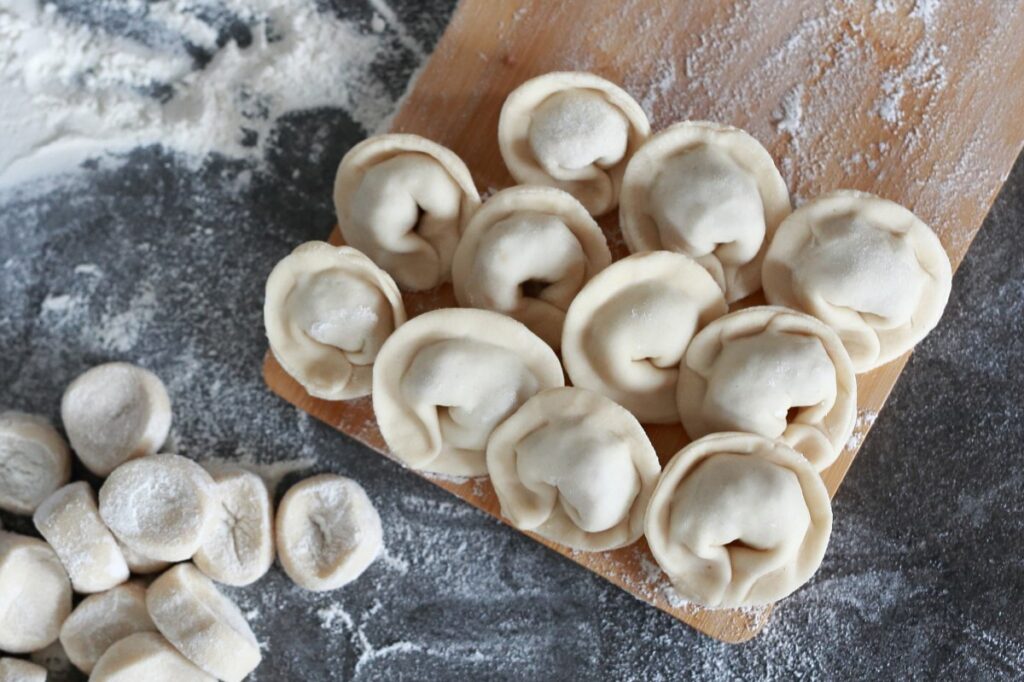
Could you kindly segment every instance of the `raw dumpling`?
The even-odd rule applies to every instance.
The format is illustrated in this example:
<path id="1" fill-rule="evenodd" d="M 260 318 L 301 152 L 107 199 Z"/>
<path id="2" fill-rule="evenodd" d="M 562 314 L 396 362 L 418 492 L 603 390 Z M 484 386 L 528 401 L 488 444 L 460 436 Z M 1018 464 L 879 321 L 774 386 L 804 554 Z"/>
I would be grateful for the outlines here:
<path id="1" fill-rule="evenodd" d="M 47 674 L 46 668 L 26 660 L 6 657 L 0 658 L 0 682 L 46 682 Z"/>
<path id="2" fill-rule="evenodd" d="M 43 417 L 12 411 L 0 412 L 0 509 L 17 514 L 31 515 L 41 502 L 67 482 L 70 476 L 71 460 L 69 449 L 57 431 Z"/>
<path id="3" fill-rule="evenodd" d="M 691 439 L 722 431 L 742 431 L 783 440 L 808 459 L 817 471 L 823 470 L 836 459 L 852 433 L 856 416 L 856 383 L 852 363 L 838 336 L 827 325 L 808 315 L 779 307 L 765 306 L 743 309 L 715 320 L 694 337 L 681 364 L 677 398 L 682 423 Z"/>
<path id="4" fill-rule="evenodd" d="M 380 517 L 365 491 L 356 481 L 340 476 L 325 474 L 308 478 L 290 488 L 279 505 L 276 524 L 276 542 L 282 566 L 289 577 L 299 586 L 314 591 L 325 591 L 339 588 L 358 578 L 380 554 L 383 548 L 383 531 Z"/>
<path id="5" fill-rule="evenodd" d="M 821 563 L 830 537 L 832 518 L 829 496 L 821 478 L 804 457 L 783 443 L 744 433 L 718 433 L 699 439 L 678 452 L 666 466 L 648 506 L 644 530 L 653 556 L 682 598 L 705 607 L 726 608 L 764 605 L 787 596 L 810 579 Z"/>
<path id="6" fill-rule="evenodd" d="M 910 350 L 938 324 L 950 294 L 952 274 L 950 261 L 935 233 L 909 210 L 891 201 L 857 191 L 839 191 L 814 199 L 793 212 L 780 226 L 767 251 L 763 269 L 763 286 L 769 303 L 798 309 L 817 317 L 837 331 L 851 357 L 856 373 L 866 372 L 888 362 Z"/>
<path id="7" fill-rule="evenodd" d="M 346 243 L 362 251 L 387 272 L 405 289 L 416 291 L 436 287 L 449 279 L 452 259 L 463 228 L 481 201 L 472 178 L 463 161 L 450 150 L 422 137 L 408 134 L 388 134 L 369 138 L 351 149 L 340 163 L 334 186 L 334 202 L 340 231 Z"/>
<path id="8" fill-rule="evenodd" d="M 143 679 L 147 682 L 217 682 L 215 678 L 202 671 L 186 658 L 162 636 L 154 632 L 139 632 L 128 636 L 109 647 L 96 664 L 90 677 L 90 682 L 138 682 Z"/>
<path id="9" fill-rule="evenodd" d="M 264 322 L 271 349 L 281 366 L 313 396 L 328 400 L 345 400 L 369 394 L 372 381 L 372 365 L 383 342 L 407 318 L 400 293 L 391 277 L 360 252 L 350 247 L 336 247 L 324 242 L 310 242 L 300 246 L 278 263 L 267 280 L 264 310 Z"/>
<path id="10" fill-rule="evenodd" d="M 61 407 L 62 420 L 72 447 L 80 460 L 91 472 L 101 477 L 107 476 L 114 468 L 131 459 L 156 453 L 167 438 L 171 422 L 171 403 L 165 387 L 159 377 L 145 369 L 121 361 L 93 367 L 75 379 L 64 392 Z"/>
<path id="11" fill-rule="evenodd" d="M 454 294 L 460 306 L 480 308 L 503 313 L 520 321 L 555 349 L 559 348 L 565 312 L 574 297 L 588 280 L 611 263 L 611 255 L 602 231 L 583 206 L 570 195 L 554 188 L 519 186 L 500 191 L 485 202 L 472 218 L 459 244 L 453 265 Z"/>
<path id="12" fill-rule="evenodd" d="M 488 470 L 505 517 L 517 528 L 530 530 L 547 539 L 584 551 L 601 551 L 632 544 L 642 535 L 644 512 L 661 470 L 658 458 L 644 430 L 633 415 L 604 396 L 583 389 L 568 387 L 547 390 L 532 397 L 516 412 L 493 431 L 487 447 Z"/>
<path id="13" fill-rule="evenodd" d="M 686 255 L 664 251 L 632 255 L 613 264 L 593 278 L 570 305 L 565 321 L 562 343 L 563 362 L 573 385 L 599 392 L 625 407 L 644 423 L 676 423 L 679 419 L 675 396 L 680 362 L 694 334 L 714 319 L 726 313 L 727 309 L 722 293 L 706 270 Z"/>
<path id="14" fill-rule="evenodd" d="M 47 543 L 34 538 L 0 530 L 0 651 L 19 654 L 32 652 L 45 648 L 58 638 L 60 627 L 71 611 L 72 589 L 66 572 L 57 556 Z"/>
<path id="15" fill-rule="evenodd" d="M 538 391 L 564 385 L 563 371 L 553 350 L 521 323 L 498 313 L 473 309 L 440 309 L 423 314 L 404 324 L 384 345 L 374 368 L 373 407 L 382 434 L 393 456 L 415 469 L 458 476 L 481 476 L 486 474 L 485 447 L 492 430 Z"/>
<path id="16" fill-rule="evenodd" d="M 650 134 L 650 124 L 641 106 L 621 88 L 594 74 L 578 72 L 553 72 L 526 81 L 509 94 L 501 110 L 498 132 L 499 145 L 505 164 L 518 183 L 553 186 L 572 194 L 594 215 L 602 215 L 616 207 L 626 162 Z"/>
<path id="17" fill-rule="evenodd" d="M 729 303 L 756 292 L 761 287 L 761 264 L 768 241 L 781 221 L 789 214 L 791 205 L 788 190 L 769 153 L 756 139 L 740 129 L 709 122 L 689 121 L 676 124 L 654 135 L 632 156 L 624 175 L 620 205 L 620 224 L 625 241 L 631 252 L 665 249 L 687 254 L 707 269 L 724 292 Z"/>
<path id="18" fill-rule="evenodd" d="M 145 601 L 146 589 L 141 585 L 129 582 L 102 593 L 92 595 L 84 599 L 64 622 L 60 632 L 60 641 L 69 660 L 82 672 L 90 673 L 97 662 L 112 645 L 130 635 L 139 632 L 156 632 L 148 613 Z"/>

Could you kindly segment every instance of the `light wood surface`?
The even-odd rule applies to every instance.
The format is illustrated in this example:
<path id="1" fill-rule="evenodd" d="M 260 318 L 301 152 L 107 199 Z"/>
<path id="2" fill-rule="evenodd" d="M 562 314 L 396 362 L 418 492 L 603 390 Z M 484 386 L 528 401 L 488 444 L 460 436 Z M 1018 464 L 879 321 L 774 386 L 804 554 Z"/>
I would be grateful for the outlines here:
<path id="1" fill-rule="evenodd" d="M 746 128 L 771 150 L 798 203 L 830 189 L 853 188 L 873 192 L 908 206 L 936 229 L 956 268 L 1024 143 L 1024 5 L 1012 2 L 971 3 L 831 2 L 661 2 L 657 0 L 568 0 L 519 3 L 501 0 L 463 0 L 445 33 L 396 116 L 392 130 L 422 134 L 451 148 L 465 160 L 484 194 L 513 184 L 500 158 L 496 137 L 498 115 L 505 96 L 526 78 L 552 70 L 590 70 L 621 84 L 646 108 L 655 130 L 685 118 L 716 120 Z M 715 612 L 675 602 L 644 542 L 614 552 L 582 553 L 535 539 L 710 636 L 729 642 L 746 641 L 765 625 L 771 608 Z M 312 398 L 268 356 L 263 370 L 269 387 L 283 398 L 379 452 L 386 452 L 368 399 L 331 403 Z M 905 357 L 858 378 L 859 418 L 854 438 L 823 478 L 834 495 L 906 362 Z M 436 484 L 497 517 L 497 500 L 487 479 L 461 482 L 431 478 Z M 411 314 L 454 303 L 449 285 L 436 291 L 405 297 Z M 678 426 L 649 429 L 663 462 L 686 441 Z M 614 213 L 601 221 L 617 258 L 625 254 Z"/>

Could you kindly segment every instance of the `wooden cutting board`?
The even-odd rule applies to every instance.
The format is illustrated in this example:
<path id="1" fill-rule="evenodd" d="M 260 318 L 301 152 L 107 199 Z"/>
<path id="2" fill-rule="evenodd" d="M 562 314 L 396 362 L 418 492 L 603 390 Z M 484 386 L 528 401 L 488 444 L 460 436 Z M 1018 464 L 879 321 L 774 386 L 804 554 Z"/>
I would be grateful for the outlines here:
<path id="1" fill-rule="evenodd" d="M 422 134 L 451 148 L 465 160 L 484 195 L 513 184 L 501 160 L 495 135 L 500 108 L 507 94 L 527 78 L 552 70 L 589 70 L 621 84 L 648 110 L 655 131 L 684 118 L 713 120 L 744 127 L 771 150 L 798 203 L 830 189 L 852 188 L 873 192 L 908 206 L 936 229 L 956 268 L 1024 143 L 1024 4 L 1013 2 L 970 3 L 884 0 L 851 3 L 750 0 L 746 2 L 661 2 L 657 0 L 540 0 L 528 4 L 501 0 L 464 0 L 394 120 L 393 130 Z M 748 640 L 765 625 L 771 608 L 712 611 L 676 602 L 645 544 L 589 555 L 535 539 L 712 637 L 733 643 Z M 380 453 L 386 452 L 368 399 L 331 403 L 312 398 L 268 356 L 264 368 L 267 385 L 282 397 Z M 907 360 L 902 358 L 859 378 L 859 417 L 856 431 L 839 460 L 822 475 L 831 493 L 835 492 Z M 463 482 L 431 478 L 435 483 L 490 514 L 498 515 L 498 502 L 487 479 Z M 656 427 L 650 433 L 664 462 L 686 441 L 679 427 Z M 450 286 L 406 299 L 411 314 L 453 303 Z M 614 214 L 601 221 L 617 258 L 626 254 Z"/>

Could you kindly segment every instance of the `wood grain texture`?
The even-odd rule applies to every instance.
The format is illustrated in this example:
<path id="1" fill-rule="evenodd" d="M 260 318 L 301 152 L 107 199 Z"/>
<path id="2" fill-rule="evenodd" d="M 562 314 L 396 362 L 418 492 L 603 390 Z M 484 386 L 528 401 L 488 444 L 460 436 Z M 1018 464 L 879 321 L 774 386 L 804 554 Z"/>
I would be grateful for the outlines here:
<path id="1" fill-rule="evenodd" d="M 647 110 L 655 130 L 685 118 L 716 120 L 746 128 L 772 152 L 797 202 L 831 189 L 852 188 L 873 192 L 908 206 L 936 229 L 955 267 L 959 264 L 1024 142 L 1024 49 L 1024 4 L 995 2 L 985 5 L 883 2 L 825 3 L 760 0 L 720 3 L 596 0 L 520 3 L 502 0 L 463 0 L 435 51 L 396 116 L 392 130 L 422 134 L 451 148 L 464 159 L 484 192 L 512 185 L 496 141 L 498 115 L 505 96 L 525 79 L 552 70 L 590 70 L 624 85 Z M 675 602 L 644 541 L 622 550 L 590 554 L 572 551 L 534 536 L 537 540 L 707 634 L 727 642 L 744 642 L 766 624 L 771 608 L 711 611 Z M 283 398 L 379 452 L 386 453 L 368 398 L 340 404 L 313 399 L 268 355 L 263 369 L 268 385 Z M 858 378 L 858 425 L 853 439 L 823 478 L 834 495 L 906 362 L 906 356 Z M 426 477 L 489 514 L 498 515 L 497 499 L 485 478 L 463 482 Z M 435 291 L 405 297 L 410 314 L 455 303 L 449 285 Z M 678 426 L 648 429 L 664 463 L 686 440 Z M 601 221 L 616 258 L 626 254 L 614 213 Z"/>

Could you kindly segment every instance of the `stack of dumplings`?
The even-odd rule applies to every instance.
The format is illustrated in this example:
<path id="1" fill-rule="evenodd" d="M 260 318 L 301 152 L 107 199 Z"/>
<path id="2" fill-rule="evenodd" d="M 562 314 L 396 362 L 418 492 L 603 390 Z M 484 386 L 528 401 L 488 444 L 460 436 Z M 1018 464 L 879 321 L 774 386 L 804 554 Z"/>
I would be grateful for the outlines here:
<path id="1" fill-rule="evenodd" d="M 452 151 L 414 135 L 380 135 L 353 148 L 340 163 L 333 195 L 343 246 L 303 245 L 280 263 L 268 281 L 265 314 L 270 347 L 284 369 L 316 397 L 345 400 L 370 393 L 379 428 L 393 457 L 417 471 L 466 477 L 489 476 L 507 521 L 548 541 L 586 552 L 616 549 L 646 537 L 653 555 L 680 598 L 711 608 L 763 605 L 786 596 L 808 581 L 822 561 L 831 531 L 830 497 L 820 476 L 841 454 L 856 423 L 857 377 L 907 353 L 937 325 L 951 290 L 951 265 L 935 232 L 903 206 L 866 193 L 839 190 L 792 209 L 789 191 L 770 154 L 753 136 L 734 127 L 706 121 L 682 121 L 652 134 L 644 109 L 621 88 L 594 74 L 558 72 L 528 80 L 508 95 L 498 121 L 498 148 L 516 184 L 481 202 L 466 166 Z M 660 462 L 643 425 L 679 425 L 693 442 Z M 615 261 L 604 231 L 594 219 L 615 210 L 628 256 Z M 405 305 L 434 309 L 439 298 L 415 294 L 447 285 L 460 308 L 438 308 L 406 320 Z M 751 306 L 762 289 L 769 305 Z"/>

